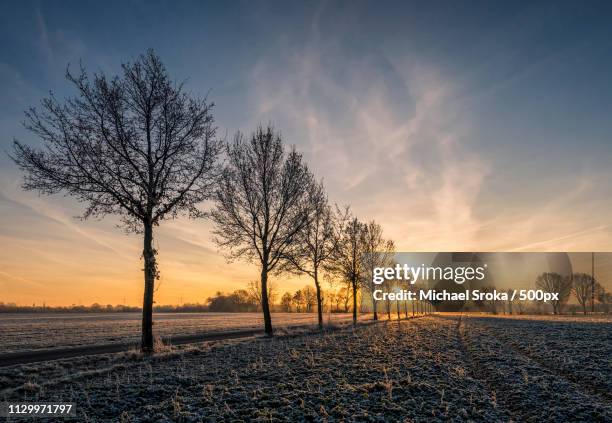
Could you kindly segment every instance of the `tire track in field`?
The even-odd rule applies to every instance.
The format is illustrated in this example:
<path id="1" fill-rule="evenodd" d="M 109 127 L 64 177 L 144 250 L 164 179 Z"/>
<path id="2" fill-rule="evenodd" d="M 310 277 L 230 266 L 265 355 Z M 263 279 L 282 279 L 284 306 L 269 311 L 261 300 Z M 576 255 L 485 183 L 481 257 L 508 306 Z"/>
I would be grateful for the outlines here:
<path id="1" fill-rule="evenodd" d="M 541 367 L 572 384 L 576 385 L 582 389 L 583 393 L 594 397 L 601 402 L 612 405 L 612 393 L 605 389 L 588 383 L 585 379 L 578 376 L 570 372 L 546 362 L 543 358 L 539 357 L 531 352 L 514 344 L 508 342 L 502 338 L 495 334 L 495 330 L 490 328 L 486 323 L 480 325 L 481 329 L 486 333 L 511 349 L 516 353 L 523 356 L 536 363 Z"/>
<path id="2" fill-rule="evenodd" d="M 5 353 L 0 353 L 0 368 L 18 365 L 72 358 L 76 357 L 120 353 L 124 353 L 138 347 L 138 342 L 126 342 L 122 343 L 95 344 L 63 348 L 55 348 L 26 351 L 17 351 Z M 263 327 L 254 329 L 243 329 L 228 331 L 209 332 L 186 335 L 170 335 L 161 337 L 162 342 L 169 345 L 176 346 L 206 342 L 238 339 L 264 335 Z M 306 330 L 317 334 L 319 329 L 311 324 L 306 325 L 293 325 L 276 327 L 279 332 L 288 331 L 288 335 L 280 336 L 291 336 L 291 331 L 296 331 L 296 335 L 303 335 Z M 331 331 L 344 329 L 356 326 L 349 323 L 336 326 L 327 326 L 324 330 Z M 357 322 L 357 326 L 367 325 L 384 322 L 389 320 L 365 320 Z"/>
<path id="3" fill-rule="evenodd" d="M 456 337 L 462 353 L 464 357 L 464 361 L 468 367 L 470 375 L 481 383 L 487 390 L 487 394 L 491 401 L 496 403 L 510 416 L 509 421 L 516 421 L 518 417 L 517 410 L 505 401 L 505 400 L 497 398 L 497 393 L 489 381 L 482 368 L 479 368 L 475 363 L 473 357 L 468 348 L 464 334 L 465 327 L 463 319 L 463 315 L 460 315 L 455 326 L 456 332 Z"/>

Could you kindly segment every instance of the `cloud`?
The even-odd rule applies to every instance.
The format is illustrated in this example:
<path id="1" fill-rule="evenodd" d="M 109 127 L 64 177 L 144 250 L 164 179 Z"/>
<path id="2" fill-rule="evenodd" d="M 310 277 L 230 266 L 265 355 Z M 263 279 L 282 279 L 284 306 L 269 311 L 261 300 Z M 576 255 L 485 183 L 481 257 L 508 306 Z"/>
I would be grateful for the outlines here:
<path id="1" fill-rule="evenodd" d="M 274 122 L 288 143 L 296 143 L 319 178 L 324 178 L 331 200 L 341 204 L 350 203 L 359 218 L 378 220 L 401 249 L 409 251 L 468 250 L 579 250 L 604 249 L 612 240 L 612 232 L 602 211 L 609 208 L 608 196 L 598 190 L 608 186 L 610 171 L 577 168 L 570 174 L 564 174 L 562 168 L 539 167 L 535 174 L 522 172 L 520 163 L 509 166 L 499 152 L 481 147 L 497 141 L 482 139 L 477 117 L 471 114 L 472 100 L 479 90 L 462 84 L 463 78 L 447 75 L 439 68 L 404 57 L 388 56 L 376 49 L 360 49 L 358 54 L 350 54 L 338 39 L 321 39 L 316 31 L 305 46 L 283 42 L 274 48 L 271 56 L 264 55 L 251 71 L 249 99 L 252 118 L 249 129 L 260 123 Z M 500 163 L 510 170 L 512 181 L 507 181 L 497 167 Z M 541 167 L 545 164 L 534 158 Z"/>
<path id="2" fill-rule="evenodd" d="M 37 197 L 23 193 L 13 184 L 7 184 L 0 187 L 0 202 L 13 204 L 18 208 L 22 208 L 33 212 L 40 217 L 54 223 L 56 223 L 68 230 L 69 234 L 76 235 L 81 241 L 85 240 L 86 242 L 102 248 L 111 252 L 124 259 L 133 259 L 133 255 L 127 253 L 123 245 L 121 248 L 113 246 L 117 239 L 107 239 L 104 232 L 105 231 L 93 230 L 81 222 L 76 222 L 74 218 L 67 216 L 57 201 L 49 201 L 45 198 L 41 197 Z"/>
<path id="3" fill-rule="evenodd" d="M 47 21 L 42 10 L 39 6 L 35 11 L 35 18 L 37 34 L 36 46 L 40 55 L 46 66 L 46 70 L 56 79 L 62 78 L 66 69 L 67 64 L 81 59 L 89 51 L 80 36 L 73 32 L 59 27 L 47 25 Z"/>
<path id="4" fill-rule="evenodd" d="M 275 57 L 287 58 L 280 62 L 272 57 L 263 57 L 252 70 L 250 99 L 254 117 L 250 126 L 273 121 L 289 143 L 296 143 L 318 176 L 324 178 L 332 201 L 351 204 L 360 218 L 379 220 L 403 248 L 417 249 L 423 246 L 422 239 L 430 239 L 429 246 L 439 241 L 458 244 L 473 239 L 480 225 L 474 218 L 474 209 L 482 185 L 489 168 L 486 158 L 469 148 L 470 124 L 458 111 L 449 108 L 457 88 L 435 69 L 408 61 L 396 62 L 379 51 L 372 51 L 365 56 L 339 55 L 333 40 L 325 40 L 333 46 L 318 43 L 316 35 L 305 50 L 286 45 L 283 50 L 275 49 Z"/>

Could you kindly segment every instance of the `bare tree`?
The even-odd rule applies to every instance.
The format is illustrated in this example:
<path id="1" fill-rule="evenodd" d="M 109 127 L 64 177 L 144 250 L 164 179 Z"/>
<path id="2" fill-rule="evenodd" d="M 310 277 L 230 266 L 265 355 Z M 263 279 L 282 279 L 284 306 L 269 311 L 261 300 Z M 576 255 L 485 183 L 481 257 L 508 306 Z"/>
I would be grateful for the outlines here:
<path id="1" fill-rule="evenodd" d="M 313 280 L 315 285 L 319 328 L 323 329 L 323 317 L 322 306 L 323 300 L 320 279 L 324 264 L 328 262 L 332 256 L 335 244 L 334 229 L 334 218 L 324 190 L 323 183 L 309 185 L 307 197 L 312 216 L 297 238 L 299 248 L 290 249 L 286 257 L 286 263 L 288 270 L 309 275 Z"/>
<path id="2" fill-rule="evenodd" d="M 513 313 L 513 302 L 512 297 L 514 293 L 514 290 L 509 288 L 509 289 L 506 290 L 506 293 L 508 298 L 506 302 L 507 304 L 507 310 L 509 315 L 512 315 Z"/>
<path id="3" fill-rule="evenodd" d="M 396 305 L 396 310 L 398 323 L 401 319 L 400 306 L 400 302 L 397 298 L 395 301 Z M 396 279 L 395 282 L 395 289 L 397 293 L 401 292 L 401 290 L 402 280 L 398 279 Z"/>
<path id="4" fill-rule="evenodd" d="M 386 289 L 389 293 L 397 291 L 399 286 L 398 281 L 395 279 L 391 280 L 388 280 L 384 283 L 386 283 Z M 392 305 L 393 305 L 391 300 L 387 297 L 385 300 L 385 309 L 387 316 L 387 320 L 391 320 Z M 399 312 L 399 307 L 398 309 L 398 314 Z M 375 301 L 372 302 L 375 303 Z"/>
<path id="5" fill-rule="evenodd" d="M 146 352 L 153 351 L 152 312 L 155 280 L 158 276 L 156 257 L 157 252 L 153 247 L 153 228 L 163 220 L 185 213 L 193 217 L 201 214 L 196 205 L 209 197 L 216 179 L 215 162 L 220 144 L 214 139 L 216 130 L 211 113 L 212 104 L 203 99 L 194 98 L 185 93 L 182 84 L 173 84 L 159 57 L 151 50 L 134 62 L 122 64 L 122 75 L 108 78 L 102 73 L 89 77 L 83 67 L 76 76 L 68 70 L 66 77 L 76 88 L 78 94 L 62 103 L 52 95 L 42 101 L 41 110 L 31 108 L 27 113 L 25 126 L 42 140 L 44 148 L 33 148 L 14 140 L 12 158 L 25 173 L 23 188 L 47 194 L 66 193 L 87 205 L 83 218 L 118 215 L 126 231 L 144 234 L 144 289 L 141 349 Z"/>
<path id="6" fill-rule="evenodd" d="M 495 315 L 498 314 L 498 302 L 492 299 L 493 300 L 487 300 L 485 299 L 481 301 L 479 305 L 487 311 Z M 490 286 L 486 286 L 481 288 L 482 293 L 493 293 L 495 289 L 494 287 Z"/>
<path id="7" fill-rule="evenodd" d="M 346 312 L 348 305 L 347 296 L 347 292 L 346 288 L 340 288 L 339 290 L 335 292 L 334 297 L 335 311 L 339 312 L 342 311 Z M 343 307 L 345 308 L 341 308 L 341 304 Z"/>
<path id="8" fill-rule="evenodd" d="M 345 282 L 346 286 L 341 288 L 338 292 L 338 295 L 337 300 L 342 303 L 343 307 L 343 312 L 347 313 L 349 310 L 349 303 L 351 298 L 350 289 L 350 282 Z"/>
<path id="9" fill-rule="evenodd" d="M 272 126 L 265 128 L 259 127 L 247 141 L 239 132 L 233 142 L 227 146 L 228 161 L 220 179 L 220 183 L 215 195 L 216 205 L 210 216 L 215 223 L 215 240 L 219 246 L 227 251 L 230 259 L 244 259 L 258 264 L 261 272 L 262 307 L 266 334 L 271 336 L 273 331 L 267 294 L 268 277 L 271 272 L 280 271 L 287 256 L 294 255 L 292 251 L 298 247 L 297 239 L 309 220 L 309 211 L 307 193 L 314 179 L 302 160 L 302 156 L 293 149 L 286 154 L 280 134 L 275 132 Z"/>
<path id="10" fill-rule="evenodd" d="M 410 291 L 411 287 L 410 281 L 402 279 L 403 280 L 399 281 L 399 285 L 400 289 L 408 291 Z M 408 299 L 407 299 L 403 301 L 403 302 L 405 317 L 405 318 L 409 318 L 408 303 Z"/>
<path id="11" fill-rule="evenodd" d="M 593 291 L 593 287 L 596 283 L 594 281 L 592 276 L 584 273 L 575 273 L 573 276 L 573 282 L 572 291 L 583 310 L 583 314 L 587 315 L 587 310 L 588 302 L 592 295 Z"/>
<path id="12" fill-rule="evenodd" d="M 293 298 L 290 292 L 285 292 L 281 298 L 281 305 L 284 312 L 291 312 L 292 300 Z"/>
<path id="13" fill-rule="evenodd" d="M 258 304 L 259 310 L 263 310 L 263 298 L 260 281 L 254 280 L 248 283 L 247 287 L 247 291 L 250 299 L 256 304 Z M 276 284 L 271 281 L 268 283 L 267 290 L 268 290 L 267 295 L 269 303 L 274 304 L 277 294 L 276 288 Z"/>
<path id="14" fill-rule="evenodd" d="M 368 305 L 372 303 L 371 298 L 369 295 L 360 295 L 359 298 L 359 313 L 363 314 L 369 312 L 370 308 Z M 361 286 L 366 286 L 362 284 L 361 284 Z"/>
<path id="15" fill-rule="evenodd" d="M 559 314 L 564 303 L 566 303 L 570 295 L 572 287 L 572 277 L 565 277 L 557 273 L 543 273 L 538 276 L 535 283 L 537 288 L 544 290 L 546 292 L 558 293 L 558 299 L 550 301 L 552 306 L 554 314 Z"/>
<path id="16" fill-rule="evenodd" d="M 296 312 L 301 312 L 302 308 L 302 307 L 305 303 L 305 299 L 302 290 L 297 290 L 294 294 L 292 300 L 296 308 Z"/>
<path id="17" fill-rule="evenodd" d="M 326 304 L 328 304 L 328 311 L 330 312 L 334 311 L 334 306 L 336 306 L 336 311 L 337 309 L 337 294 L 333 291 L 330 290 L 325 293 L 326 299 Z"/>
<path id="18" fill-rule="evenodd" d="M 314 305 L 317 304 L 317 292 L 311 286 L 307 285 L 301 290 L 303 295 L 305 307 L 306 307 L 306 312 L 311 312 Z"/>
<path id="19" fill-rule="evenodd" d="M 337 235 L 337 239 L 335 245 L 333 258 L 327 266 L 328 271 L 348 283 L 352 292 L 353 312 L 353 324 L 357 323 L 357 304 L 358 294 L 363 276 L 363 256 L 365 249 L 365 225 L 356 218 L 351 215 L 347 207 L 339 220 Z"/>
<path id="20" fill-rule="evenodd" d="M 371 296 L 378 287 L 373 281 L 374 269 L 377 267 L 387 267 L 395 265 L 394 260 L 395 247 L 393 241 L 384 239 L 382 235 L 383 231 L 381 225 L 373 220 L 364 225 L 364 234 L 365 242 L 363 259 L 364 261 L 363 281 L 363 286 L 367 288 Z M 378 321 L 377 305 L 377 301 L 372 297 L 372 305 L 373 319 Z"/>
<path id="21" fill-rule="evenodd" d="M 608 313 L 609 304 L 612 303 L 612 294 L 606 291 L 602 285 L 598 283 L 596 285 L 596 294 L 598 302 L 602 305 L 602 309 L 604 313 Z"/>

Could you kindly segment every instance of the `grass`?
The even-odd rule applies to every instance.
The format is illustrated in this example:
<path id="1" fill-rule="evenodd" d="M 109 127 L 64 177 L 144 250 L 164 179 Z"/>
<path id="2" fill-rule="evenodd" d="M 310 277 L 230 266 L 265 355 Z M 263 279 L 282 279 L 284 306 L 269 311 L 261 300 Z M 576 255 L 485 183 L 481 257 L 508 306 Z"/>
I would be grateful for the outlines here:
<path id="1" fill-rule="evenodd" d="M 2 393 L 4 399 L 75 400 L 89 421 L 303 421 L 431 421 L 453 419 L 457 421 L 596 420 L 612 420 L 610 401 L 600 393 L 572 380 L 571 373 L 594 384 L 612 379 L 610 367 L 568 367 L 572 360 L 588 359 L 600 364 L 609 359 L 612 328 L 608 323 L 464 317 L 450 315 L 383 323 L 314 334 L 217 342 L 181 348 L 161 343 L 160 353 L 150 357 L 133 353 L 75 359 L 60 362 L 16 367 L 0 371 L 9 388 Z M 39 391 L 27 391 L 22 385 L 27 381 L 41 386 Z M 558 356 L 549 368 L 539 364 Z"/>

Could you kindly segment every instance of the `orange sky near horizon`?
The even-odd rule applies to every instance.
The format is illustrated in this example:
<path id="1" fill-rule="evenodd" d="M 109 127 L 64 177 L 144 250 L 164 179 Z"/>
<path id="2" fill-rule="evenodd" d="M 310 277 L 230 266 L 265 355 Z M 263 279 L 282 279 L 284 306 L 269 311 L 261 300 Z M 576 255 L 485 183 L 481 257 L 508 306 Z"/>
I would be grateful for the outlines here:
<path id="1" fill-rule="evenodd" d="M 80 206 L 60 197 L 39 197 L 34 194 L 21 192 L 13 185 L 14 190 L 8 195 L 6 189 L 0 191 L 0 210 L 3 216 L 10 216 L 10 226 L 4 221 L 0 235 L 0 241 L 4 247 L 0 253 L 0 302 L 30 305 L 65 306 L 75 304 L 89 305 L 93 303 L 141 306 L 143 289 L 142 262 L 140 258 L 142 238 L 135 234 L 126 234 L 114 225 L 114 218 L 83 221 L 73 218 Z M 208 297 L 218 291 L 228 292 L 245 287 L 249 281 L 258 279 L 259 273 L 255 265 L 237 261 L 229 264 L 211 241 L 211 222 L 182 218 L 162 223 L 155 231 L 155 245 L 158 250 L 161 275 L 155 296 L 156 304 L 204 303 Z M 387 207 L 381 207 L 379 216 L 354 210 L 359 217 L 373 217 L 382 223 L 386 235 L 395 240 L 399 251 L 586 251 L 590 249 L 603 252 L 611 237 L 609 228 L 570 231 L 564 236 L 551 237 L 550 228 L 566 226 L 571 220 L 549 218 L 548 225 L 529 232 L 518 224 L 515 231 L 499 231 L 489 225 L 477 225 L 466 232 L 466 227 L 456 231 L 433 223 L 423 226 L 421 234 L 414 231 L 418 224 L 404 221 L 403 225 L 397 223 L 395 217 L 386 218 Z M 272 278 L 280 293 L 295 290 L 311 282 L 310 278 L 280 275 Z M 405 238 L 400 235 L 408 230 L 412 236 Z"/>

